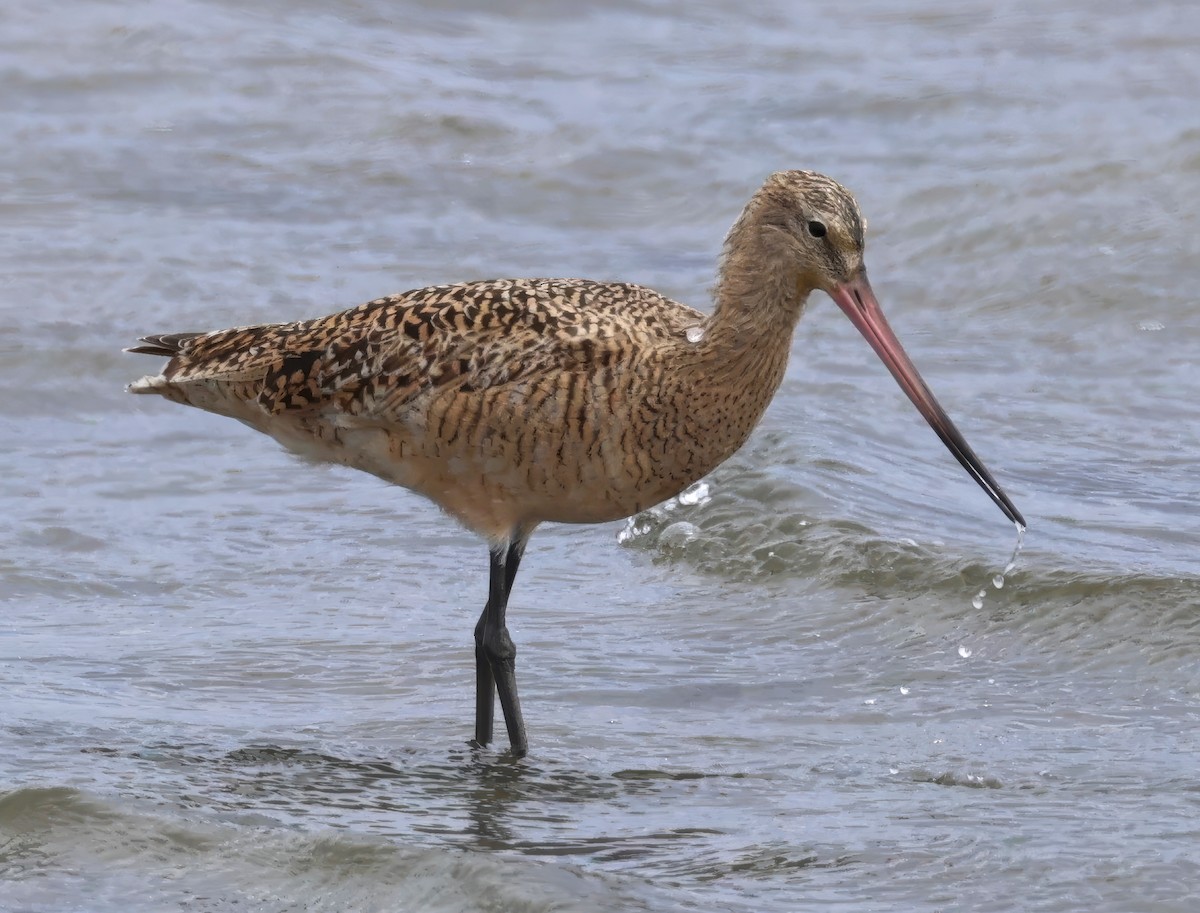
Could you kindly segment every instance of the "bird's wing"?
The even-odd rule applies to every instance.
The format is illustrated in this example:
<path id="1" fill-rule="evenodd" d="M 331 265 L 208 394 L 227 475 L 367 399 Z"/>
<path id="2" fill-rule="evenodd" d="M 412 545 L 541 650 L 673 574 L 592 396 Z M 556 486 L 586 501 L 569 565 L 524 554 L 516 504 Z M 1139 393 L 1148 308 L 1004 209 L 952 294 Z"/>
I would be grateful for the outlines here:
<path id="1" fill-rule="evenodd" d="M 369 420 L 391 420 L 418 395 L 452 384 L 465 391 L 483 390 L 537 374 L 609 364 L 681 335 L 704 315 L 640 286 L 577 280 L 526 279 L 484 281 L 420 289 L 380 299 L 328 317 L 297 323 L 243 327 L 203 334 L 178 334 L 147 337 L 131 351 L 173 355 L 161 378 L 162 385 L 179 388 L 194 384 L 219 385 L 242 398 L 254 397 L 267 413 L 333 410 Z"/>

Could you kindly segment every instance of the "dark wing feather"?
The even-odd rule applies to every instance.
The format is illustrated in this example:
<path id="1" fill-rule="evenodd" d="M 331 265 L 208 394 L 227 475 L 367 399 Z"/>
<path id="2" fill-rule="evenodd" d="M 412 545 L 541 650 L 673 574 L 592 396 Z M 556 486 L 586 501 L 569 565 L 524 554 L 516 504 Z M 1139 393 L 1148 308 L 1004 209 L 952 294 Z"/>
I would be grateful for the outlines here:
<path id="1" fill-rule="evenodd" d="M 386 420 L 397 415 L 415 395 L 452 384 L 476 391 L 546 371 L 573 370 L 613 358 L 636 344 L 680 335 L 703 315 L 681 305 L 663 309 L 663 296 L 638 286 L 578 280 L 527 279 L 486 281 L 424 288 L 384 298 L 330 316 L 304 322 L 243 327 L 203 334 L 169 334 L 144 337 L 132 351 L 172 356 L 160 379 L 169 387 L 184 388 L 192 384 L 221 385 L 240 398 L 250 395 L 269 414 L 330 408 L 369 419 Z"/>

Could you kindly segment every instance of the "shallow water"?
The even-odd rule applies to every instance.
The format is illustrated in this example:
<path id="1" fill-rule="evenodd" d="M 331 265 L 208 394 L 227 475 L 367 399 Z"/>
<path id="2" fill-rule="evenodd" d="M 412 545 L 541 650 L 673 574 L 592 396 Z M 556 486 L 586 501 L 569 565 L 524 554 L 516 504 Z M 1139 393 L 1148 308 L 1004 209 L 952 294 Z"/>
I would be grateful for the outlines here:
<path id="1" fill-rule="evenodd" d="M 1189 4 L 808 4 L 542 4 L 232 3 L 8 3 L 0 14 L 0 172 L 0 385 L 0 910 L 736 910 L 1193 911 L 1200 900 L 1200 584 L 1194 467 L 1200 445 L 1196 263 L 1200 261 L 1200 129 L 1195 114 L 1200 16 Z M 510 609 L 533 752 L 524 763 L 470 750 L 473 625 L 485 596 L 485 550 L 426 504 L 365 476 L 303 465 L 235 423 L 121 391 L 159 362 L 119 352 L 139 335 L 318 315 L 395 290 L 470 277 L 557 274 L 629 279 L 703 306 L 723 233 L 767 172 L 816 167 L 852 187 L 870 220 L 868 260 L 880 299 L 925 378 L 1031 523 L 1024 550 L 1001 590 L 990 586 L 1014 547 L 1015 533 L 930 433 L 851 326 L 819 295 L 800 327 L 785 385 L 750 444 L 690 497 L 617 525 L 539 531 Z"/>

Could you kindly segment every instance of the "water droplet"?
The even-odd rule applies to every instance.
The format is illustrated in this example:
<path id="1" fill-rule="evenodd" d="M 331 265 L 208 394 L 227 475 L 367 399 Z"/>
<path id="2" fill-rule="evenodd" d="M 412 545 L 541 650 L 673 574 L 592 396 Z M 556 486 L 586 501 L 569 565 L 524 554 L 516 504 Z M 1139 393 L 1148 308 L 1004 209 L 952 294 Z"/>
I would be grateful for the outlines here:
<path id="1" fill-rule="evenodd" d="M 906 686 L 900 686 L 899 690 L 902 695 L 906 695 L 910 693 L 910 689 Z"/>
<path id="2" fill-rule="evenodd" d="M 700 326 L 693 326 L 686 329 L 685 334 L 689 342 L 694 343 L 698 343 L 704 338 L 704 329 Z"/>
<path id="3" fill-rule="evenodd" d="M 958 653 L 963 659 L 968 658 L 972 656 L 973 652 L 972 650 L 964 645 L 960 645 L 958 648 Z"/>
<path id="4" fill-rule="evenodd" d="M 700 533 L 700 529 L 694 524 L 684 521 L 679 521 L 667 526 L 661 533 L 659 537 L 659 546 L 665 548 L 682 548 Z"/>
<path id="5" fill-rule="evenodd" d="M 1003 572 L 993 575 L 991 582 L 993 587 L 998 590 L 1003 588 L 1006 582 L 1006 576 L 1014 570 L 1017 559 L 1022 549 L 1026 528 L 1020 524 L 1014 524 L 1017 530 L 1017 540 L 1009 561 L 1004 568 Z M 985 596 L 988 592 L 985 585 L 971 600 L 972 606 L 977 610 L 982 609 Z"/>
<path id="6" fill-rule="evenodd" d="M 627 518 L 625 525 L 617 532 L 617 542 L 620 544 L 627 544 L 635 539 L 645 535 L 651 531 L 652 526 L 649 522 L 639 523 L 636 517 Z"/>
<path id="7" fill-rule="evenodd" d="M 1023 543 L 1027 528 L 1020 524 L 1015 524 L 1017 531 L 1017 541 L 1012 555 L 1009 562 L 1014 564 L 1023 547 Z"/>
<path id="8" fill-rule="evenodd" d="M 710 487 L 706 482 L 702 481 L 696 483 L 678 495 L 677 499 L 681 505 L 692 506 L 707 503 L 710 499 Z"/>

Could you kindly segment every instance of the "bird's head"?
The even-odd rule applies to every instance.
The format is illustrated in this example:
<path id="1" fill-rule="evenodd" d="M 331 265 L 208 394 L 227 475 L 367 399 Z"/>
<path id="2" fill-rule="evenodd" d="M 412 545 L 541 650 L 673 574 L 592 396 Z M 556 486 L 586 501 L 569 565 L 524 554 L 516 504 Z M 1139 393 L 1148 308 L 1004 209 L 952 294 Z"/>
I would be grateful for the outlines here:
<path id="1" fill-rule="evenodd" d="M 853 196 L 836 181 L 812 171 L 783 171 L 772 174 L 753 197 L 727 239 L 723 276 L 741 278 L 743 288 L 758 288 L 766 293 L 758 301 L 779 301 L 796 319 L 809 293 L 819 288 L 829 294 L 873 348 L 913 403 L 957 459 L 1013 523 L 1024 528 L 1023 517 L 966 442 L 932 394 L 888 324 L 868 280 L 864 263 L 865 221 Z"/>
<path id="2" fill-rule="evenodd" d="M 812 171 L 782 171 L 771 175 L 757 194 L 757 223 L 766 235 L 774 234 L 773 242 L 785 251 L 795 270 L 796 281 L 803 294 L 816 288 L 829 292 L 864 272 L 865 223 L 856 201 L 848 190 L 832 179 Z"/>

